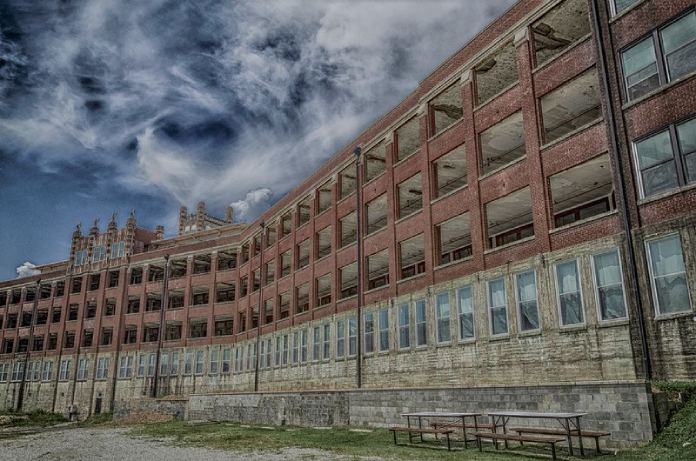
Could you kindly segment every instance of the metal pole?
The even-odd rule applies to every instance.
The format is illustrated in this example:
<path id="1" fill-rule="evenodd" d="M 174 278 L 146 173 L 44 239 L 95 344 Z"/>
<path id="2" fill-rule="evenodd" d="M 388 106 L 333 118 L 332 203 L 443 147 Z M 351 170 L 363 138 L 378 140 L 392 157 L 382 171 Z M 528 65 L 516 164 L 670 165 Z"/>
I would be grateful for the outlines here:
<path id="1" fill-rule="evenodd" d="M 263 282 L 262 282 L 264 258 L 265 224 L 262 220 L 260 224 L 261 231 L 260 238 L 260 255 L 259 276 L 260 278 L 259 283 L 258 306 L 257 304 L 258 314 L 256 335 L 255 356 L 254 389 L 254 392 L 258 392 L 259 382 L 259 371 L 260 359 L 259 348 L 261 333 L 261 323 Z M 252 313 L 252 322 L 253 320 L 253 311 Z M 252 279 L 253 277 L 253 270 L 252 272 Z"/>
<path id="2" fill-rule="evenodd" d="M 362 200 L 362 180 L 360 164 L 361 151 L 361 147 L 357 146 L 353 152 L 355 156 L 356 180 L 356 222 L 357 244 L 357 271 L 358 275 L 357 284 L 357 298 L 358 302 L 357 311 L 357 346 L 356 369 L 356 383 L 358 389 L 362 387 L 362 312 L 363 298 L 363 279 L 364 281 L 362 254 L 362 227 L 361 222 Z"/>
<path id="3" fill-rule="evenodd" d="M 158 394 L 158 386 L 160 361 L 163 338 L 166 331 L 165 324 L 165 310 L 168 304 L 168 286 L 170 259 L 168 254 L 163 257 L 165 259 L 161 298 L 160 315 L 160 324 L 158 334 L 158 339 L 155 368 L 153 379 L 154 379 L 152 389 L 152 397 L 156 398 Z"/>
<path id="4" fill-rule="evenodd" d="M 34 328 L 36 317 L 39 295 L 40 297 L 40 285 L 41 279 L 36 280 L 36 289 L 32 309 L 32 316 L 29 329 L 29 336 L 27 348 L 24 359 L 22 377 L 18 391 L 17 406 L 16 411 L 21 411 L 23 401 L 26 378 L 28 360 L 33 344 Z M 21 326 L 21 316 L 19 322 Z M 23 315 L 23 311 L 21 311 Z"/>

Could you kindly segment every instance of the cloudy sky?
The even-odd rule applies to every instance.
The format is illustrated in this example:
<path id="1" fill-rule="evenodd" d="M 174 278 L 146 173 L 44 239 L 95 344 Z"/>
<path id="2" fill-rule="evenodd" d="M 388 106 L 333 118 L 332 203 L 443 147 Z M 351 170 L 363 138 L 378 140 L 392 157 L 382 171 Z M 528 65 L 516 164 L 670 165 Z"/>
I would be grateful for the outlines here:
<path id="1" fill-rule="evenodd" d="M 405 97 L 429 72 L 511 4 L 513 0 L 417 0 L 351 1 L 113 0 L 0 0 L 0 279 L 16 277 L 15 268 L 27 260 L 38 264 L 64 259 L 68 255 L 70 235 L 78 221 L 88 227 L 97 216 L 105 223 L 114 210 L 122 222 L 133 207 L 141 226 L 165 225 L 169 236 L 175 231 L 179 204 L 191 207 L 205 199 L 213 212 L 222 215 L 225 205 L 234 204 L 239 219 L 250 220 L 286 193 L 370 123 Z"/>

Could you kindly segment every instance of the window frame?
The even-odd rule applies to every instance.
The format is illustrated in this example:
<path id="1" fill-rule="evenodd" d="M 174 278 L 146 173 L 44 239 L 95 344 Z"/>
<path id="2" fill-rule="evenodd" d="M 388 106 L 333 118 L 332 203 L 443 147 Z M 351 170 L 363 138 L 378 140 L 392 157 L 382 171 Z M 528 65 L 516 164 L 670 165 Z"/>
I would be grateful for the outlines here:
<path id="1" fill-rule="evenodd" d="M 411 321 L 410 302 L 404 302 L 397 305 L 397 328 L 398 332 L 397 339 L 398 343 L 397 345 L 398 350 L 409 350 L 411 347 Z M 402 342 L 402 330 L 405 330 L 408 344 L 404 345 Z M 402 312 L 406 312 L 406 323 L 404 324 L 401 323 L 402 316 Z"/>
<path id="2" fill-rule="evenodd" d="M 628 301 L 626 291 L 623 267 L 622 254 L 619 248 L 615 247 L 616 248 L 607 249 L 593 253 L 590 258 L 592 274 L 593 288 L 597 313 L 598 322 L 602 324 L 608 324 L 620 322 L 623 322 L 629 319 Z M 613 319 L 604 319 L 602 315 L 602 308 L 599 296 L 599 291 L 600 287 L 597 278 L 595 257 L 604 255 L 614 253 L 618 256 L 617 257 L 620 275 L 620 282 L 622 290 L 625 316 Z"/>
<path id="3" fill-rule="evenodd" d="M 489 324 L 489 333 L 492 338 L 502 338 L 510 335 L 509 308 L 509 302 L 507 290 L 506 275 L 501 275 L 486 281 L 486 305 L 488 313 L 487 313 Z M 493 326 L 493 320 L 492 309 L 501 307 L 505 307 L 506 331 L 503 333 L 494 333 Z M 502 280 L 503 284 L 503 293 L 505 298 L 505 302 L 503 306 L 491 306 L 491 283 Z"/>
<path id="4" fill-rule="evenodd" d="M 520 271 L 513 274 L 514 291 L 516 312 L 518 325 L 518 333 L 527 334 L 531 334 L 540 332 L 542 328 L 542 320 L 539 305 L 539 288 L 537 271 L 533 268 L 528 270 Z M 518 283 L 518 276 L 530 273 L 532 273 L 534 277 L 535 300 L 536 304 L 538 327 L 534 329 L 522 330 L 522 314 L 520 306 L 521 302 L 519 298 Z"/>
<path id="5" fill-rule="evenodd" d="M 558 261 L 553 264 L 553 274 L 555 291 L 556 307 L 558 316 L 559 326 L 562 329 L 568 329 L 581 328 L 587 326 L 587 316 L 585 310 L 585 301 L 583 292 L 581 267 L 580 264 L 580 257 L 575 257 L 577 258 L 566 259 Z M 577 281 L 580 298 L 580 305 L 583 321 L 578 323 L 564 325 L 561 307 L 559 280 L 557 266 L 568 263 L 573 261 L 575 264 Z"/>
<path id="6" fill-rule="evenodd" d="M 660 235 L 651 237 L 644 242 L 647 259 L 648 273 L 650 280 L 651 294 L 651 298 L 653 305 L 653 311 L 655 318 L 668 318 L 677 316 L 690 315 L 694 312 L 694 306 L 688 278 L 688 268 L 681 234 L 676 232 Z M 661 313 L 660 310 L 656 289 L 654 272 L 652 266 L 652 254 L 650 248 L 650 243 L 657 241 L 666 240 L 675 237 L 679 240 L 682 254 L 682 262 L 684 266 L 684 270 L 687 292 L 689 300 L 690 308 L 686 310 L 677 312 Z"/>
<path id="7" fill-rule="evenodd" d="M 455 292 L 456 300 L 457 337 L 459 343 L 474 342 L 476 339 L 475 296 L 474 289 L 474 285 L 471 283 L 457 288 Z M 461 322 L 461 315 L 460 292 L 465 290 L 470 290 L 470 295 L 472 308 L 471 310 L 473 334 L 471 337 L 464 338 L 462 337 Z"/>
<path id="8" fill-rule="evenodd" d="M 451 323 L 452 325 L 452 306 L 450 292 L 446 290 L 438 293 L 434 293 L 434 301 L 436 324 L 436 341 L 437 345 L 446 345 L 451 344 L 452 340 Z M 440 309 L 439 298 L 446 296 L 447 300 L 447 304 L 448 316 L 440 316 Z M 441 328 L 440 322 L 447 322 L 447 331 Z M 447 333 L 448 337 L 447 339 L 441 339 L 443 331 Z"/>
<path id="9" fill-rule="evenodd" d="M 414 330 L 415 338 L 414 345 L 416 349 L 421 348 L 427 348 L 429 344 L 428 343 L 428 308 L 426 298 L 421 298 L 423 299 L 418 299 L 413 302 L 414 314 Z M 419 340 L 418 328 L 420 324 L 424 325 L 423 343 L 421 344 Z M 421 303 L 423 307 L 423 321 L 421 322 L 418 321 L 418 310 Z"/>

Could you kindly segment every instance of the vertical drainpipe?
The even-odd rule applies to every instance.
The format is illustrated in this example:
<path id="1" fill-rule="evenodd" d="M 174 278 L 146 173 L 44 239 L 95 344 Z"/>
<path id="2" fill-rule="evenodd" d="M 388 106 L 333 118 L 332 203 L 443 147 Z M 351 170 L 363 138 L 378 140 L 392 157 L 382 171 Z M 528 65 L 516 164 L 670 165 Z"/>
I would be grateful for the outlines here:
<path id="1" fill-rule="evenodd" d="M 165 314 L 168 303 L 168 286 L 170 258 L 168 254 L 164 256 L 164 272 L 163 277 L 161 298 L 160 315 L 160 323 L 158 335 L 158 339 L 156 359 L 151 397 L 156 398 L 158 394 L 158 388 L 160 361 L 163 338 L 166 331 L 165 324 Z"/>
<path id="2" fill-rule="evenodd" d="M 254 392 L 258 392 L 259 382 L 260 349 L 259 348 L 261 335 L 262 301 L 263 281 L 262 279 L 263 273 L 264 255 L 265 247 L 265 224 L 262 220 L 260 224 L 261 233 L 259 242 L 260 242 L 259 287 L 258 302 L 257 306 L 258 312 L 257 327 L 256 331 L 255 360 L 254 383 Z M 251 283 L 253 284 L 253 270 L 252 273 L 252 279 Z M 253 311 L 252 313 L 252 322 L 253 320 Z"/>
<path id="3" fill-rule="evenodd" d="M 32 307 L 32 316 L 29 331 L 29 335 L 27 349 L 24 359 L 22 378 L 19 385 L 16 411 L 21 411 L 23 402 L 24 392 L 26 380 L 27 368 L 30 353 L 32 349 L 33 343 L 34 328 L 36 317 L 39 295 L 40 297 L 40 285 L 41 279 L 36 280 L 36 288 L 35 295 Z M 21 317 L 18 322 L 21 324 Z"/>
<path id="4" fill-rule="evenodd" d="M 598 61 L 602 82 L 607 95 L 607 104 L 609 135 L 612 148 L 611 152 L 616 168 L 614 179 L 618 182 L 620 190 L 620 197 L 619 204 L 621 208 L 621 215 L 628 248 L 627 256 L 631 291 L 635 294 L 635 299 L 642 353 L 643 375 L 644 379 L 648 380 L 652 379 L 652 370 L 644 318 L 643 305 L 638 282 L 639 278 L 632 231 L 632 226 L 628 204 L 626 183 L 623 176 L 624 166 L 622 158 L 620 154 L 613 95 L 609 80 L 607 60 L 604 48 L 604 36 L 601 25 L 597 0 L 592 0 L 592 17 L 595 34 L 595 40 L 597 45 Z M 610 36 L 607 41 L 612 44 Z"/>
<path id="5" fill-rule="evenodd" d="M 362 388 L 362 383 L 362 326 L 361 316 L 362 318 L 363 291 L 363 281 L 364 277 L 363 273 L 362 254 L 362 227 L 361 222 L 362 200 L 362 180 L 360 164 L 361 151 L 361 147 L 357 146 L 353 152 L 355 156 L 356 180 L 356 222 L 357 244 L 357 270 L 358 274 L 357 283 L 357 298 L 358 302 L 357 311 L 357 339 L 356 374 L 356 382 L 357 388 Z"/>

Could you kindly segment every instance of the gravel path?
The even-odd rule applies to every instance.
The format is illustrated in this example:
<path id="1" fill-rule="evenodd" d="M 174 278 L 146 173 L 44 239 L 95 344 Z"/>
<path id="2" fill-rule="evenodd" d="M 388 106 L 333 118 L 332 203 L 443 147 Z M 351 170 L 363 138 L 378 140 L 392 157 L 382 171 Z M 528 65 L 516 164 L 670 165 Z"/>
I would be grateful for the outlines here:
<path id="1" fill-rule="evenodd" d="M 78 429 L 67 428 L 31 434 L 15 438 L 0 440 L 0 457 L 3 461 L 56 460 L 76 460 L 125 461 L 129 460 L 148 461 L 190 461 L 195 460 L 218 461 L 243 461 L 320 460 L 343 461 L 356 459 L 352 457 L 338 456 L 320 450 L 291 448 L 260 453 L 239 453 L 199 448 L 175 447 L 163 440 L 135 437 L 128 434 L 129 428 L 100 428 Z"/>

